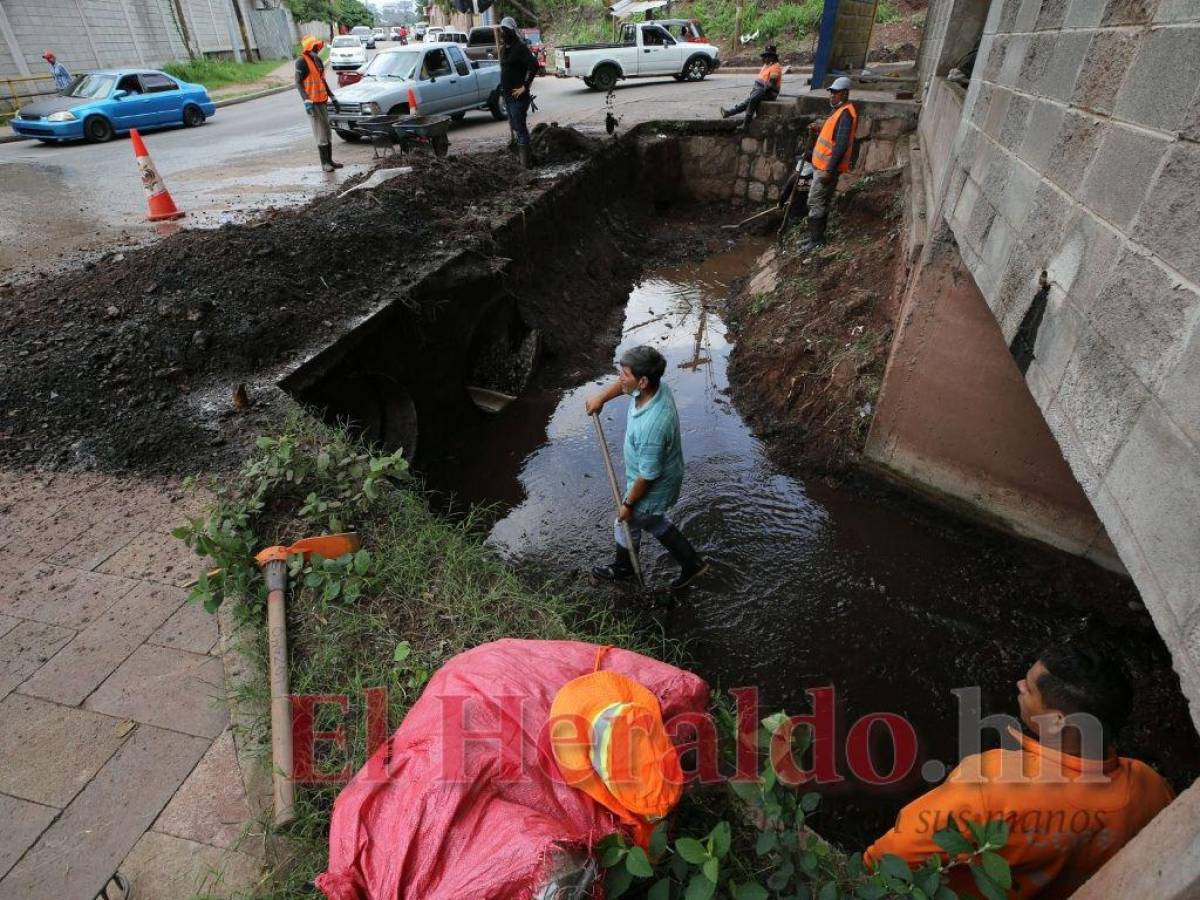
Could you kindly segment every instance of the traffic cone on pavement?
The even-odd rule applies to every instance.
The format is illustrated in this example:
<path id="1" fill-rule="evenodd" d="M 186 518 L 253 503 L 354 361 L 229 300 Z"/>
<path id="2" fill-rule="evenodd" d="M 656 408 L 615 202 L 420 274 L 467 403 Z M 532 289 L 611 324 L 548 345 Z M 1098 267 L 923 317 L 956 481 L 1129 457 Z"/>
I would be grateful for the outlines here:
<path id="1" fill-rule="evenodd" d="M 158 174 L 141 137 L 136 129 L 131 129 L 130 137 L 143 186 L 147 196 L 148 208 L 147 218 L 151 221 L 169 220 L 182 217 L 186 214 L 177 208 L 168 190 Z"/>

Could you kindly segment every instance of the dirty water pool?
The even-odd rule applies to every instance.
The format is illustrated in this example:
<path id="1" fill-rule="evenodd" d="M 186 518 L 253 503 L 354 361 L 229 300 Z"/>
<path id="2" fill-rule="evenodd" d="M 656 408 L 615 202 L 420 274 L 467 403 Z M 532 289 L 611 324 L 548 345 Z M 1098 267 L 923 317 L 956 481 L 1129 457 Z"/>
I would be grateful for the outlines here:
<path id="1" fill-rule="evenodd" d="M 839 748 L 850 725 L 871 712 L 895 712 L 910 721 L 919 739 L 914 775 L 886 789 L 861 784 L 851 776 L 840 750 L 838 768 L 846 782 L 821 788 L 827 799 L 817 827 L 830 839 L 861 846 L 885 830 L 902 804 L 929 787 L 919 772 L 938 773 L 958 760 L 956 688 L 980 686 L 984 712 L 1016 712 L 1016 686 L 1039 649 L 1064 633 L 1085 629 L 1120 643 L 1138 679 L 1138 710 L 1121 750 L 1149 761 L 1182 788 L 1200 769 L 1200 751 L 1165 650 L 1127 581 L 1080 560 L 955 520 L 874 483 L 839 485 L 780 471 L 738 413 L 730 395 L 727 368 L 733 342 L 721 318 L 722 303 L 766 244 L 749 237 L 698 264 L 653 266 L 630 290 L 614 360 L 624 348 L 645 343 L 662 351 L 680 414 L 686 469 L 683 493 L 671 516 L 711 563 L 711 570 L 671 608 L 658 607 L 631 591 L 604 586 L 591 590 L 596 602 L 632 609 L 655 620 L 667 635 L 685 642 L 690 665 L 718 690 L 755 686 L 764 711 L 808 712 L 807 688 L 834 686 Z M 612 497 L 583 400 L 613 377 L 612 370 L 578 374 L 567 388 L 531 388 L 496 416 L 482 414 L 467 422 L 426 468 L 427 484 L 459 505 L 491 505 L 489 543 L 516 568 L 542 576 L 585 580 L 590 567 L 612 556 Z M 662 586 L 676 574 L 674 563 L 654 540 L 643 543 L 643 563 L 650 583 Z M 627 399 L 607 405 L 601 417 L 619 474 Z M 890 742 L 872 740 L 876 771 L 891 770 Z"/>

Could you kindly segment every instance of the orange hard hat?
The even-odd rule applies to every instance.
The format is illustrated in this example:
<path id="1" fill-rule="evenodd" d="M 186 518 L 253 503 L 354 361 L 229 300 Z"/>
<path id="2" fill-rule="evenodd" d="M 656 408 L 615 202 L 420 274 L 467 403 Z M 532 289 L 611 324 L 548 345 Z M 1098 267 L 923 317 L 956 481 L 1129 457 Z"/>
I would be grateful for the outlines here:
<path id="1" fill-rule="evenodd" d="M 305 35 L 301 40 L 301 45 L 304 52 L 310 52 L 315 48 L 319 50 L 323 44 L 319 39 L 312 35 Z"/>
<path id="2" fill-rule="evenodd" d="M 667 736 L 658 700 L 652 692 L 634 680 L 617 672 L 601 671 L 579 677 L 562 686 L 552 701 L 550 738 L 554 757 L 567 784 L 583 791 L 635 829 L 639 842 L 645 846 L 655 822 L 667 815 L 680 799 L 684 781 L 677 751 Z"/>

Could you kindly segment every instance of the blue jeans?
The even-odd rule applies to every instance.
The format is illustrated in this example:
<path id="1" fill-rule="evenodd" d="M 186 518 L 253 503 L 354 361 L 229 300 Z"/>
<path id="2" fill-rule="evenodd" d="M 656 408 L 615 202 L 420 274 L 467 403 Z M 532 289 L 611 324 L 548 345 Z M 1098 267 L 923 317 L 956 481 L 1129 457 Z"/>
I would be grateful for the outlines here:
<path id="1" fill-rule="evenodd" d="M 528 89 L 517 99 L 507 97 L 507 110 L 510 128 L 514 135 L 518 145 L 529 145 L 531 141 L 530 134 L 527 125 L 527 116 L 531 100 L 531 96 Z"/>

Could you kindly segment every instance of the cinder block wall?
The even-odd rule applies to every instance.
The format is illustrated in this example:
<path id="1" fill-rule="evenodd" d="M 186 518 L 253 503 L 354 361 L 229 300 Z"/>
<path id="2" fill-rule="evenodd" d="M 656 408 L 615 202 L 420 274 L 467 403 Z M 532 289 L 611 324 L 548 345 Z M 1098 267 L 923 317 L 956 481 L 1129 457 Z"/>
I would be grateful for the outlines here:
<path id="1" fill-rule="evenodd" d="M 1195 0 L 992 0 L 949 166 L 943 211 L 968 267 L 1009 342 L 1031 307 L 1042 272 L 1049 283 L 1049 296 L 1026 381 L 1078 481 L 1096 510 L 1170 649 L 1195 718 L 1200 723 L 1200 64 L 1200 3 Z"/>
<path id="2" fill-rule="evenodd" d="M 844 69 L 861 68 L 865 66 L 878 0 L 840 0 L 834 27 L 834 35 L 830 61 L 831 68 Z"/>

